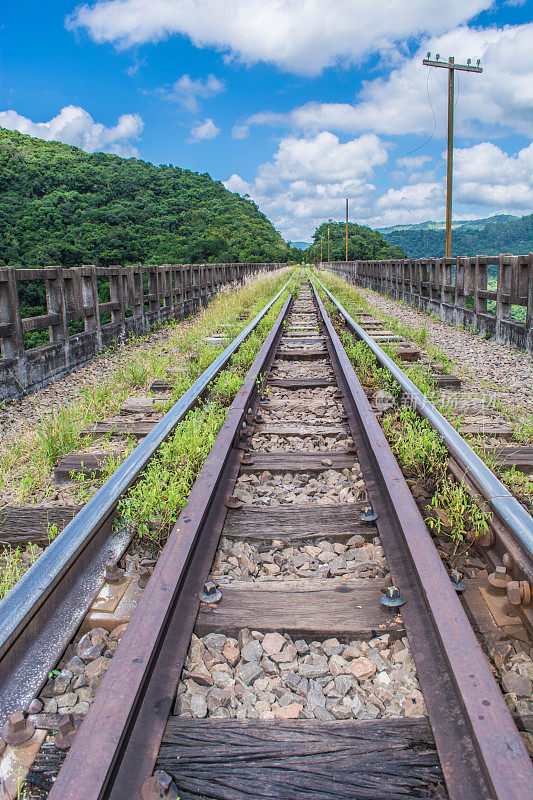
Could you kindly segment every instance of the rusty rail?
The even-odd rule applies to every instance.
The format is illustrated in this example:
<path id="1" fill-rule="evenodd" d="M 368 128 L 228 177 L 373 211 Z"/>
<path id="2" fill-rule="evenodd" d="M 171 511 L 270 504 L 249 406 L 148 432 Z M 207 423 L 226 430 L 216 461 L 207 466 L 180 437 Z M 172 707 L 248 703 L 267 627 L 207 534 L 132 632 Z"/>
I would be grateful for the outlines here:
<path id="1" fill-rule="evenodd" d="M 187 501 L 161 554 L 139 604 L 49 796 L 49 800 L 104 800 L 131 800 L 139 797 L 142 784 L 151 775 L 186 654 L 199 606 L 198 594 L 208 576 L 226 514 L 224 503 L 237 477 L 241 452 L 237 446 L 248 409 L 257 407 L 257 376 L 269 370 L 283 329 L 283 322 L 293 300 L 290 296 L 285 303 L 235 399 Z"/>
<path id="2" fill-rule="evenodd" d="M 208 575 L 226 515 L 224 503 L 238 474 L 243 434 L 246 439 L 258 401 L 256 376 L 269 370 L 282 334 L 283 320 L 291 304 L 289 297 L 250 370 L 183 509 L 89 711 L 49 795 L 49 800 L 128 800 L 139 797 L 141 788 L 153 769 L 199 607 L 198 593 Z M 467 619 L 388 444 L 316 290 L 315 296 L 327 337 L 330 357 L 342 391 L 350 428 L 364 475 L 372 476 L 367 485 L 391 573 L 406 598 L 403 617 L 430 716 L 450 800 L 523 800 L 524 786 L 533 785 L 533 767 Z"/>
<path id="3" fill-rule="evenodd" d="M 0 603 L 0 725 L 10 713 L 27 705 L 46 681 L 49 671 L 53 668 L 81 622 L 98 589 L 107 561 L 118 558 L 128 545 L 129 537 L 126 530 L 113 531 L 116 507 L 120 497 L 136 479 L 161 444 L 203 395 L 211 381 L 227 364 L 232 355 L 255 328 L 293 280 L 295 272 L 281 289 L 183 395 L 72 520 Z"/>
<path id="4" fill-rule="evenodd" d="M 328 297 L 335 305 L 349 327 L 372 351 L 378 360 L 391 374 L 413 401 L 418 412 L 427 420 L 443 439 L 448 449 L 489 503 L 491 508 L 522 544 L 528 554 L 533 554 L 533 519 L 519 502 L 492 472 L 454 428 L 400 368 L 373 339 L 352 317 L 320 280 L 313 275 L 313 280 L 317 281 Z"/>
<path id="5" fill-rule="evenodd" d="M 402 614 L 428 711 L 449 795 L 450 800 L 521 800 L 524 787 L 533 783 L 533 766 L 491 671 L 396 460 L 315 287 L 312 286 L 328 337 L 328 348 L 340 384 L 344 390 L 348 419 L 363 472 L 366 465 L 377 479 L 367 485 L 373 509 L 378 515 L 377 526 L 394 583 L 400 586 L 406 601 Z"/>

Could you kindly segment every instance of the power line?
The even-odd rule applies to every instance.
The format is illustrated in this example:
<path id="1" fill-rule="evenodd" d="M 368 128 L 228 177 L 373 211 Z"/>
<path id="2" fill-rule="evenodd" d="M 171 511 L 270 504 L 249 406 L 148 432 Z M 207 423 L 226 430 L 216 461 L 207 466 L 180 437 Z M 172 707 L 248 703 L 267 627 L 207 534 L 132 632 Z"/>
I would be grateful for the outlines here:
<path id="1" fill-rule="evenodd" d="M 437 124 L 436 117 L 431 100 L 429 90 L 429 79 L 431 71 L 428 67 L 427 76 L 427 81 L 426 85 L 428 101 L 432 112 L 434 123 L 433 131 L 431 135 L 424 143 L 410 151 L 405 155 L 408 156 L 412 154 L 412 153 L 416 152 L 426 146 L 433 138 L 435 134 Z"/>

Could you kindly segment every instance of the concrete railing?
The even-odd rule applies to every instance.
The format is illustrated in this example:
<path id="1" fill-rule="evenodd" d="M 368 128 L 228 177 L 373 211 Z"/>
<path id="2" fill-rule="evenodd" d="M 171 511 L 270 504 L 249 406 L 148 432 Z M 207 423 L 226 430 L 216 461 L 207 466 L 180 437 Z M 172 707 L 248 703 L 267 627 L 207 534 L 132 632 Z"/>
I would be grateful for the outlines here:
<path id="1" fill-rule="evenodd" d="M 132 335 L 143 335 L 167 320 L 184 318 L 206 304 L 223 285 L 236 283 L 262 270 L 272 270 L 287 265 L 272 263 L 141 266 L 100 268 L 93 266 L 65 269 L 57 266 L 35 269 L 0 268 L 0 400 L 18 397 L 42 387 L 86 363 L 104 349 Z M 23 281 L 44 282 L 47 314 L 26 318 L 21 317 L 18 288 Z M 29 349 L 25 346 L 25 333 L 49 330 L 49 342 Z M 108 302 L 101 302 L 98 295 L 103 292 L 110 297 Z M 72 323 L 76 323 L 81 332 L 72 332 Z"/>
<path id="2" fill-rule="evenodd" d="M 504 254 L 499 256 L 478 256 L 472 257 L 382 260 L 322 263 L 322 266 L 340 275 L 359 286 L 371 289 L 435 315 L 449 323 L 471 329 L 496 340 L 533 353 L 533 254 L 513 256 Z M 488 290 L 489 266 L 497 266 L 497 290 Z M 521 307 L 521 320 L 516 318 L 516 307 Z M 488 308 L 489 301 L 494 301 L 494 311 Z"/>

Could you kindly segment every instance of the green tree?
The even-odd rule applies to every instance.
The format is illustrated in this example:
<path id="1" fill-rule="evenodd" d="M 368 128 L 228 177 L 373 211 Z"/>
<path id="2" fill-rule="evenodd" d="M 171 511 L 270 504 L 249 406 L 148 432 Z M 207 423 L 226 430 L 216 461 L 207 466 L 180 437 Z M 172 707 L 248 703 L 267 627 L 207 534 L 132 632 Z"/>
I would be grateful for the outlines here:
<path id="1" fill-rule="evenodd" d="M 104 267 L 111 264 L 233 262 L 241 260 L 287 262 L 294 254 L 255 203 L 227 190 L 221 182 L 213 181 L 208 174 L 200 174 L 169 165 L 156 166 L 141 160 L 99 153 L 88 154 L 79 149 L 56 142 L 47 142 L 0 127 L 0 265 L 35 267 L 57 264 L 68 267 L 89 263 Z"/>
<path id="2" fill-rule="evenodd" d="M 404 252 L 399 246 L 389 244 L 381 234 L 371 228 L 353 223 L 348 223 L 348 260 L 385 259 L 404 258 Z M 313 245 L 304 252 L 307 259 L 314 262 L 316 255 L 320 256 L 320 240 L 323 236 L 322 254 L 325 262 L 327 258 L 328 229 L 329 227 L 330 257 L 331 261 L 344 261 L 346 257 L 346 226 L 344 222 L 336 222 L 331 220 L 324 223 L 317 228 L 313 236 Z"/>

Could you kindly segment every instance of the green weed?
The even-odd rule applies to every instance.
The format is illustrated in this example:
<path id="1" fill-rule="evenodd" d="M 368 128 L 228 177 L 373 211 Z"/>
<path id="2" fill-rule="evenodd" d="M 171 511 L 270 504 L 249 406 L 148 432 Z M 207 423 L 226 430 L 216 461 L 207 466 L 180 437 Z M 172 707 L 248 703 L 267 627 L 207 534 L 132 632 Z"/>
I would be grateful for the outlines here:
<path id="1" fill-rule="evenodd" d="M 37 559 L 43 550 L 36 545 L 29 542 L 24 550 L 19 547 L 14 549 L 6 546 L 0 552 L 0 600 L 3 599 L 8 592 L 18 581 L 27 570 Z"/>
<path id="2" fill-rule="evenodd" d="M 525 445 L 533 444 L 533 417 L 529 416 L 528 418 L 517 421 L 513 423 L 514 438 L 521 443 Z"/>
<path id="3" fill-rule="evenodd" d="M 409 407 L 403 407 L 397 413 L 387 415 L 383 418 L 382 425 L 394 453 L 398 458 L 402 466 L 410 476 L 431 484 L 435 484 L 444 478 L 448 457 L 448 452 L 441 438 L 430 425 L 417 414 L 415 410 Z"/>
<path id="4" fill-rule="evenodd" d="M 453 539 L 455 546 L 452 555 L 452 561 L 465 553 L 460 551 L 461 545 L 466 544 L 466 551 L 474 539 L 489 530 L 489 523 L 492 517 L 491 513 L 480 507 L 469 495 L 463 485 L 448 476 L 439 486 L 438 490 L 432 498 L 430 502 L 431 507 L 444 512 L 451 526 L 451 530 L 447 530 L 448 525 L 445 524 L 441 516 L 431 516 L 426 519 L 427 524 L 438 533 L 447 535 Z"/>
<path id="5" fill-rule="evenodd" d="M 211 385 L 211 397 L 222 405 L 226 405 L 230 403 L 236 395 L 243 383 L 243 379 L 240 373 L 232 370 L 224 370 Z"/>
<path id="6" fill-rule="evenodd" d="M 190 412 L 152 459 L 139 480 L 119 503 L 118 510 L 123 520 L 134 528 L 141 537 L 158 542 L 164 541 L 186 502 L 193 484 L 225 418 L 225 412 L 219 403 L 211 402 L 200 408 Z"/>
<path id="7" fill-rule="evenodd" d="M 80 434 L 87 422 L 86 409 L 72 406 L 63 406 L 48 417 L 43 417 L 41 422 L 35 430 L 35 442 L 37 453 L 46 466 L 51 466 L 62 457 L 75 449 L 79 442 Z"/>
<path id="8" fill-rule="evenodd" d="M 100 419 L 118 413 L 124 400 L 147 383 L 150 377 L 166 377 L 167 373 L 176 374 L 176 383 L 172 398 L 165 406 L 170 407 L 216 357 L 222 348 L 206 345 L 202 340 L 222 326 L 227 326 L 228 336 L 233 337 L 246 326 L 247 321 L 237 321 L 237 309 L 244 309 L 252 316 L 279 290 L 290 274 L 291 270 L 286 268 L 275 273 L 248 280 L 241 289 L 221 291 L 210 305 L 188 320 L 168 322 L 168 336 L 163 344 L 155 346 L 148 339 L 132 338 L 118 352 L 118 364 L 103 381 L 100 377 L 92 386 L 80 389 L 78 399 L 58 410 L 43 416 L 37 427 L 25 429 L 14 437 L 5 436 L 0 446 L 0 488 L 7 502 L 23 502 L 38 491 L 45 494 L 52 488 L 50 468 L 58 459 L 80 447 L 82 428 Z"/>

